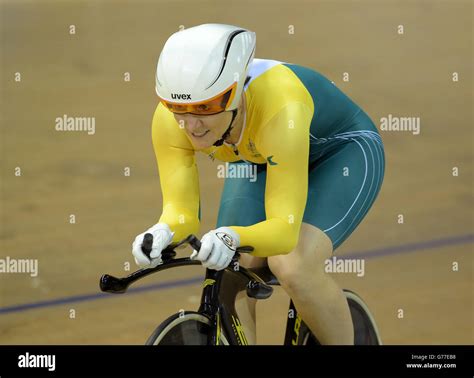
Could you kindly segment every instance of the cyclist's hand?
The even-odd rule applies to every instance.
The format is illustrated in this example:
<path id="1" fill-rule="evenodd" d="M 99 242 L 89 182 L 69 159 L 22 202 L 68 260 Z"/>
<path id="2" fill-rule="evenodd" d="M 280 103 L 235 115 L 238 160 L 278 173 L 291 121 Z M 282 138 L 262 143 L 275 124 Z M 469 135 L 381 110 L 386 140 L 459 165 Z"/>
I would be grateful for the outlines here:
<path id="1" fill-rule="evenodd" d="M 221 270 L 227 267 L 230 263 L 236 251 L 236 249 L 240 244 L 240 236 L 234 231 L 227 227 L 220 227 L 205 234 L 201 240 L 201 247 L 199 252 L 193 251 L 190 259 L 196 259 L 202 262 L 202 265 L 207 268 L 217 270 Z"/>
<path id="2" fill-rule="evenodd" d="M 137 236 L 132 244 L 132 253 L 135 259 L 136 264 L 143 268 L 143 267 L 152 268 L 157 266 L 162 262 L 161 255 L 162 250 L 168 246 L 172 240 L 174 233 L 170 229 L 168 225 L 164 223 L 157 223 L 146 231 Z M 143 242 L 144 236 L 147 232 L 153 235 L 153 239 L 152 250 L 150 254 L 151 260 L 144 254 L 141 248 Z"/>

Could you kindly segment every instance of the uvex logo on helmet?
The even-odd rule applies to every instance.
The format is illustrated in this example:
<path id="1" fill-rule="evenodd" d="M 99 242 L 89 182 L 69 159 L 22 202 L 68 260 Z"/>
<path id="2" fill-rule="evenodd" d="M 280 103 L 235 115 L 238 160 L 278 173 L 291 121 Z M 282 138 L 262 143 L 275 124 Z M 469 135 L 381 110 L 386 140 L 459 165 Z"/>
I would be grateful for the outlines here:
<path id="1" fill-rule="evenodd" d="M 172 99 L 191 100 L 191 94 L 178 94 L 172 93 L 171 95 Z"/>

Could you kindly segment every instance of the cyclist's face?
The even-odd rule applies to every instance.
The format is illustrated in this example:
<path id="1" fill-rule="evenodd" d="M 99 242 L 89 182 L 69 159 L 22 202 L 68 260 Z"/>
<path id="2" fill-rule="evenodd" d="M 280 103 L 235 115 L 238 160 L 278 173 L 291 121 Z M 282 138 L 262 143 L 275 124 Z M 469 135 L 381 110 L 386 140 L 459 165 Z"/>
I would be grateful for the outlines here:
<path id="1" fill-rule="evenodd" d="M 218 140 L 219 140 L 230 124 L 232 117 L 232 111 L 226 111 L 224 112 L 212 115 L 196 115 L 188 113 L 184 114 L 179 114 L 175 113 L 174 116 L 179 125 L 184 128 L 192 143 L 196 149 L 202 149 L 210 147 Z"/>

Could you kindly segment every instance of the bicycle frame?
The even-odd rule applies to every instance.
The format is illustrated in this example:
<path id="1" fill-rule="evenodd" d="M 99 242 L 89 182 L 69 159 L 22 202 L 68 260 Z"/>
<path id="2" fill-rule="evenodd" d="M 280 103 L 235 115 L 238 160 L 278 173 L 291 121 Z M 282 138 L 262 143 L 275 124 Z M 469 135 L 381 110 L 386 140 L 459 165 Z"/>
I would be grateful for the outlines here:
<path id="1" fill-rule="evenodd" d="M 228 271 L 216 271 L 207 269 L 205 279 L 203 283 L 203 288 L 201 302 L 198 312 L 203 314 L 209 318 L 213 326 L 209 337 L 208 344 L 213 345 L 219 345 L 220 336 L 223 331 L 228 339 L 230 345 L 248 345 L 247 340 L 238 316 L 235 309 L 235 300 L 238 293 L 246 289 L 248 278 L 241 274 L 233 274 Z"/>
<path id="2" fill-rule="evenodd" d="M 222 271 L 218 271 L 207 269 L 202 292 L 201 304 L 198 311 L 208 317 L 213 325 L 213 331 L 210 336 L 209 345 L 218 345 L 220 335 L 223 329 L 228 338 L 229 343 L 233 345 L 248 345 L 247 339 L 235 307 L 235 303 L 237 294 L 246 290 L 248 295 L 257 299 L 267 299 L 272 293 L 273 289 L 267 285 L 277 283 L 271 274 L 261 276 L 251 269 L 240 267 L 236 264 L 237 260 L 235 258 L 230 266 L 226 269 Z M 261 269 L 259 273 L 265 273 Z M 257 286 L 262 283 L 265 286 Z"/>

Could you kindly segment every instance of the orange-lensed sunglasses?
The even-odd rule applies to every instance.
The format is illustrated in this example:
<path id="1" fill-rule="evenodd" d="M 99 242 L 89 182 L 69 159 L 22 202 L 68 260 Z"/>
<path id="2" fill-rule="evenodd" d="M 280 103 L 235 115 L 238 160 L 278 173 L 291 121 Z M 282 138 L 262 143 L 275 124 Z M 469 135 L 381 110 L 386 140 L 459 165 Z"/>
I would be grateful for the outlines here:
<path id="1" fill-rule="evenodd" d="M 237 86 L 237 81 L 228 88 L 226 90 L 210 99 L 194 103 L 187 103 L 187 104 L 171 102 L 163 99 L 159 99 L 167 109 L 174 113 L 182 114 L 187 113 L 198 115 L 211 115 L 223 112 L 232 101 L 234 97 Z"/>

